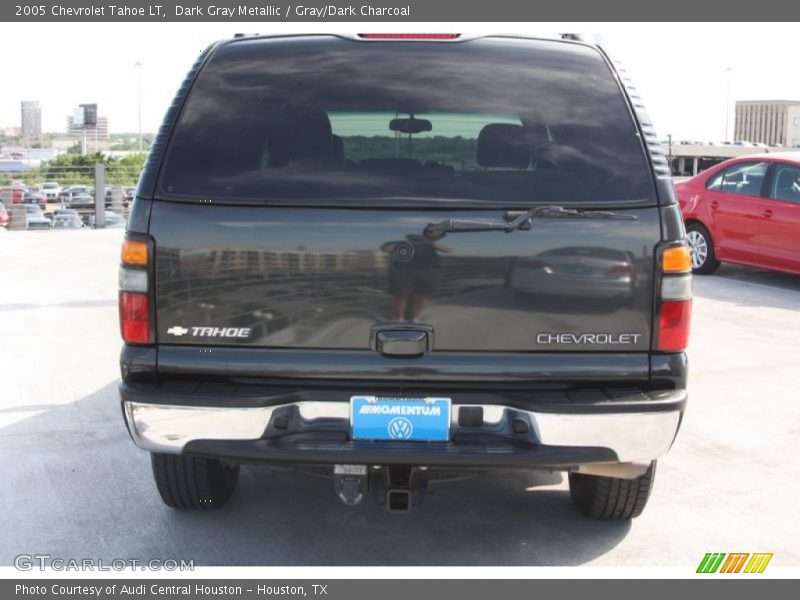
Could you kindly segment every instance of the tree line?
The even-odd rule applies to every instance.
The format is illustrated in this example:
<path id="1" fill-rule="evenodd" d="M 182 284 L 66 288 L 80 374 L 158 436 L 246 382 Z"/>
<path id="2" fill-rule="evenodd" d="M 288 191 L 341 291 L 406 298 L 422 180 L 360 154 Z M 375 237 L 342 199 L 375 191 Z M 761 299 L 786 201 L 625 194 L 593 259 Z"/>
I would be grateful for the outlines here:
<path id="1" fill-rule="evenodd" d="M 27 185 L 32 185 L 47 181 L 55 181 L 61 184 L 82 184 L 93 185 L 95 164 L 106 164 L 105 180 L 107 185 L 136 185 L 146 157 L 144 153 L 131 154 L 124 157 L 111 157 L 98 152 L 84 155 L 68 153 L 62 154 L 36 168 L 29 169 L 23 172 L 19 176 Z M 0 181 L 4 185 L 8 185 L 12 179 L 10 174 L 5 174 Z"/>

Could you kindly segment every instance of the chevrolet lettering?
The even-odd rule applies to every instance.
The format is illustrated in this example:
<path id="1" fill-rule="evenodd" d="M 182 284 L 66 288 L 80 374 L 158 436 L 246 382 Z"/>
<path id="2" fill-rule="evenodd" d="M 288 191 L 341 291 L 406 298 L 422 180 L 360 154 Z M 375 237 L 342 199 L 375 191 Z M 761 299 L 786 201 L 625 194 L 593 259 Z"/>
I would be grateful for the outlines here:
<path id="1" fill-rule="evenodd" d="M 148 453 L 156 490 L 165 504 L 176 509 L 216 510 L 234 494 L 241 470 L 260 463 L 328 475 L 344 512 L 370 496 L 391 512 L 408 512 L 449 478 L 524 471 L 563 472 L 577 513 L 597 519 L 632 519 L 643 511 L 653 488 L 657 461 L 667 455 L 677 435 L 686 405 L 687 356 L 692 298 L 691 259 L 669 169 L 652 123 L 626 74 L 601 48 L 566 36 L 553 39 L 479 35 L 366 33 L 347 35 L 245 35 L 215 43 L 201 53 L 174 97 L 146 160 L 128 219 L 119 272 L 119 313 L 122 338 L 120 402 L 133 443 Z M 353 14 L 353 7 L 292 5 L 289 12 L 318 17 Z M 490 509 L 501 510 L 508 487 L 496 486 Z M 361 14 L 384 8 L 354 5 Z M 231 17 L 215 5 L 202 8 Z"/>
<path id="2" fill-rule="evenodd" d="M 583 333 L 579 334 L 571 333 L 539 333 L 536 338 L 537 344 L 609 344 L 614 345 L 635 344 L 641 336 L 641 334 L 631 333 L 622 333 L 618 334 L 610 333 Z"/>

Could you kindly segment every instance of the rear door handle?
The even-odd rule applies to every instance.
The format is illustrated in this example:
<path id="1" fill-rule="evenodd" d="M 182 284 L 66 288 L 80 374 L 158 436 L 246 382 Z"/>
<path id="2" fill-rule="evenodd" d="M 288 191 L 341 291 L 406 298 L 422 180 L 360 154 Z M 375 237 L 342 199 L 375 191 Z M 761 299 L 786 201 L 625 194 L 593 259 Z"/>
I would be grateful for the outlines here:
<path id="1" fill-rule="evenodd" d="M 370 347 L 385 356 L 396 356 L 403 357 L 418 356 L 433 350 L 433 327 L 426 324 L 388 323 L 382 323 L 372 326 L 370 334 Z"/>
<path id="2" fill-rule="evenodd" d="M 719 205 L 717 201 L 712 201 L 710 204 L 711 209 L 717 209 Z"/>
<path id="3" fill-rule="evenodd" d="M 762 211 L 762 216 L 769 219 L 770 218 L 773 216 L 773 211 L 770 209 L 766 209 Z"/>

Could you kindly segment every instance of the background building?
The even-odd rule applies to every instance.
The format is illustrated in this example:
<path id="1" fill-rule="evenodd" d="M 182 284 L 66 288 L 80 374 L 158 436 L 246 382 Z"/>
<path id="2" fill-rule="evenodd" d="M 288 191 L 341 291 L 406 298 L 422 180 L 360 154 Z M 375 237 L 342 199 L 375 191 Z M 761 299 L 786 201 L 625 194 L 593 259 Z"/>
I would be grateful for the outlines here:
<path id="1" fill-rule="evenodd" d="M 73 116 L 68 116 L 66 121 L 67 127 L 67 133 L 72 136 L 81 137 L 85 126 L 87 140 L 93 141 L 95 138 L 100 141 L 109 141 L 109 122 L 107 117 L 102 116 L 98 116 L 96 125 L 88 125 L 83 126 L 76 124 Z"/>
<path id="2" fill-rule="evenodd" d="M 769 101 L 736 101 L 734 139 L 754 143 L 763 143 L 769 145 L 779 144 L 786 147 L 800 147 L 800 101 L 773 100 Z"/>
<path id="3" fill-rule="evenodd" d="M 107 151 L 110 147 L 109 123 L 107 117 L 99 116 L 97 112 L 97 104 L 80 104 L 72 115 L 66 118 L 67 134 L 80 140 L 83 154 L 90 152 Z"/>
<path id="4" fill-rule="evenodd" d="M 41 137 L 42 130 L 41 123 L 41 109 L 38 101 L 21 101 L 21 135 L 26 138 L 31 139 L 37 139 Z"/>

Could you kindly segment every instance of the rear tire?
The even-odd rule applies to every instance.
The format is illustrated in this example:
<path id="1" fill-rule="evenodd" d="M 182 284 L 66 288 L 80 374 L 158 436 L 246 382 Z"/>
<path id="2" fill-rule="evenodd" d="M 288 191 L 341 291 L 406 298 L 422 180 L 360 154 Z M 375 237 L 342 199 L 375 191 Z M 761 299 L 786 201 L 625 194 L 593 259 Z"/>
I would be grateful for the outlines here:
<path id="1" fill-rule="evenodd" d="M 698 223 L 693 223 L 687 227 L 687 240 L 689 243 L 692 259 L 692 272 L 698 274 L 711 274 L 719 268 L 720 262 L 716 259 L 713 241 L 707 229 L 702 225 Z"/>
<path id="2" fill-rule="evenodd" d="M 151 453 L 151 462 L 156 486 L 164 503 L 172 508 L 201 510 L 221 508 L 236 489 L 239 473 L 239 466 L 224 465 L 217 459 L 194 457 L 172 454 Z"/>
<path id="3" fill-rule="evenodd" d="M 635 479 L 623 479 L 574 473 L 569 473 L 569 482 L 571 499 L 579 511 L 586 516 L 597 519 L 616 520 L 625 520 L 637 517 L 643 512 L 649 497 L 655 477 L 656 461 L 653 461 L 645 474 Z"/>

